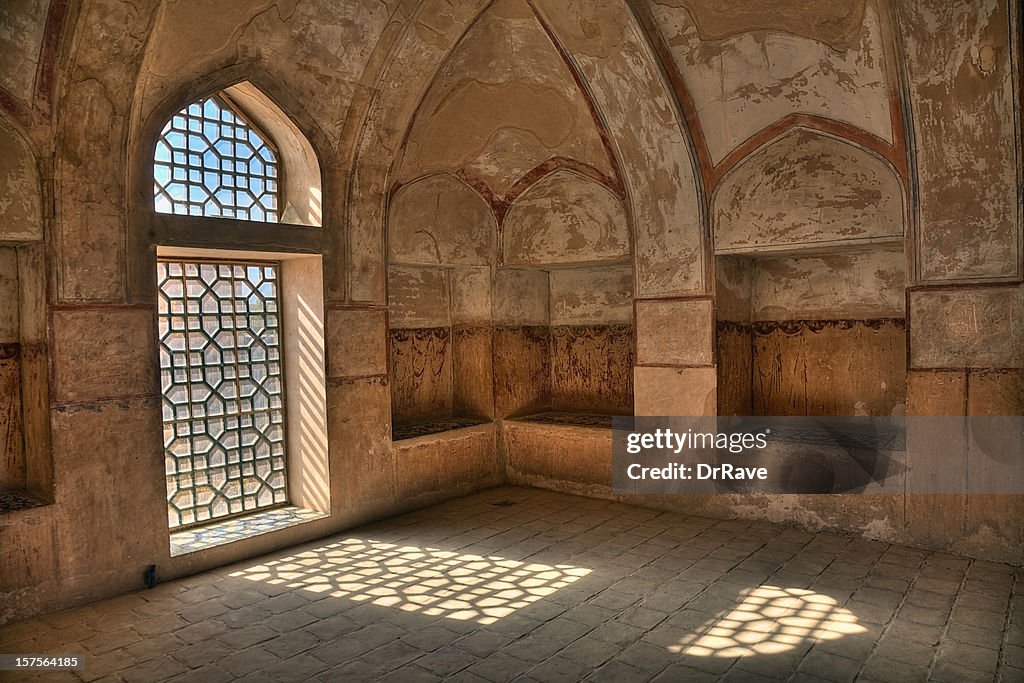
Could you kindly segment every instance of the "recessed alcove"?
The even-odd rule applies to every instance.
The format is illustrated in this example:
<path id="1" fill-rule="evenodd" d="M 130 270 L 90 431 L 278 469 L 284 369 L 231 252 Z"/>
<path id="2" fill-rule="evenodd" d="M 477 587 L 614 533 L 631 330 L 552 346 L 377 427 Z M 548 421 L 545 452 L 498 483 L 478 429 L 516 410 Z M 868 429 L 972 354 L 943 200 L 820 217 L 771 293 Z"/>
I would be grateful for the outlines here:
<path id="1" fill-rule="evenodd" d="M 0 514 L 42 506 L 52 500 L 53 489 L 48 417 L 49 394 L 46 345 L 47 333 L 45 302 L 46 290 L 46 272 L 41 209 L 41 187 L 35 158 L 27 138 L 0 116 L 0 245 Z"/>
<path id="2" fill-rule="evenodd" d="M 585 416 L 629 415 L 633 412 L 632 372 L 634 353 L 634 335 L 632 321 L 632 267 L 627 263 L 612 263 L 607 265 L 499 270 L 499 279 L 504 281 L 496 308 L 496 324 L 509 343 L 496 348 L 495 376 L 499 416 L 507 418 L 530 419 L 537 414 L 539 420 L 567 424 L 593 422 Z M 518 362 L 522 357 L 531 359 L 525 366 Z"/>
<path id="3" fill-rule="evenodd" d="M 632 376 L 634 340 L 632 321 L 632 268 L 627 262 L 580 267 L 512 268 L 491 268 L 392 266 L 389 272 L 390 328 L 389 332 L 393 438 L 397 440 L 461 428 L 504 418 L 554 420 L 556 415 L 562 424 L 593 423 L 587 416 L 632 415 Z M 473 299 L 489 300 L 488 320 L 473 315 Z"/>
<path id="4" fill-rule="evenodd" d="M 898 245 L 821 253 L 756 256 L 719 256 L 716 261 L 718 303 L 717 343 L 718 349 L 718 402 L 720 415 L 902 415 L 906 400 L 906 329 L 904 311 L 904 254 Z"/>
<path id="5" fill-rule="evenodd" d="M 392 404 L 393 439 L 398 440 L 431 434 L 489 422 L 493 416 L 493 402 L 490 378 L 491 331 L 487 315 L 475 320 L 466 307 L 466 299 L 473 296 L 488 297 L 490 287 L 490 269 L 434 268 L 410 266 L 391 266 L 389 270 L 389 317 L 390 381 Z"/>
<path id="6" fill-rule="evenodd" d="M 718 414 L 723 415 L 888 415 L 904 413 L 906 401 L 907 350 L 905 292 L 907 282 L 902 193 L 897 176 L 883 160 L 850 143 L 808 130 L 796 129 L 756 151 L 724 179 L 715 196 L 714 227 L 717 321 Z"/>
<path id="7" fill-rule="evenodd" d="M 467 428 L 492 421 L 554 411 L 563 414 L 606 415 L 632 414 L 634 341 L 632 304 L 633 274 L 628 222 L 621 199 L 600 183 L 571 171 L 555 170 L 524 191 L 505 212 L 496 212 L 481 195 L 453 174 L 439 173 L 422 177 L 395 189 L 388 218 L 389 369 L 393 441 Z"/>

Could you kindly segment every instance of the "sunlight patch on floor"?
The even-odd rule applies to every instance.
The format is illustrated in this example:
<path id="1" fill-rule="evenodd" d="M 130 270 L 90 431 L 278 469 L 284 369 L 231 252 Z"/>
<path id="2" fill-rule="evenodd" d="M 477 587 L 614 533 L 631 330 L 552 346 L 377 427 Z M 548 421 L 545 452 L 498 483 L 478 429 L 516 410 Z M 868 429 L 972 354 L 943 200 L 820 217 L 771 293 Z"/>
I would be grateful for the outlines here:
<path id="1" fill-rule="evenodd" d="M 833 598 L 807 590 L 764 585 L 742 592 L 739 604 L 732 610 L 680 641 L 680 645 L 668 647 L 671 652 L 695 656 L 731 658 L 785 652 L 806 641 L 834 640 L 849 635 L 866 632 L 852 612 L 839 606 Z"/>
<path id="2" fill-rule="evenodd" d="M 590 573 L 589 569 L 567 565 L 548 565 L 407 545 L 400 545 L 350 538 L 335 543 L 236 571 L 229 576 L 323 594 L 327 596 L 458 620 L 489 624 L 551 594 Z"/>

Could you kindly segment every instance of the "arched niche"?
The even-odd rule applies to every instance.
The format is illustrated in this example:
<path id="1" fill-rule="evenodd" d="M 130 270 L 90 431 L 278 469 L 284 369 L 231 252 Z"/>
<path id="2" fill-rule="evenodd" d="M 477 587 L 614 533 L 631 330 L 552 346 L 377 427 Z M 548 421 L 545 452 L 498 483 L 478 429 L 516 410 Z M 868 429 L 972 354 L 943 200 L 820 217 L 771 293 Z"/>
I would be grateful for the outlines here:
<path id="1" fill-rule="evenodd" d="M 905 300 L 907 261 L 904 249 L 905 202 L 901 181 L 884 161 L 853 143 L 799 128 L 760 148 L 727 175 L 713 197 L 714 209 L 719 407 L 720 414 L 799 415 L 887 415 L 903 413 L 906 399 L 906 345 Z"/>
<path id="2" fill-rule="evenodd" d="M 544 1 L 530 3 L 550 39 L 588 96 L 607 133 L 606 144 L 619 164 L 630 220 L 636 234 L 632 238 L 636 266 L 635 287 L 638 295 L 656 297 L 707 292 L 705 246 L 701 203 L 686 131 L 657 60 L 628 4 L 617 0 L 607 3 Z M 429 36 L 407 24 L 390 50 L 395 58 L 384 65 L 372 89 L 375 95 L 352 146 L 352 201 L 348 207 L 351 236 L 350 292 L 354 301 L 381 303 L 385 297 L 386 253 L 384 247 L 389 192 L 406 144 L 406 137 L 436 75 L 446 68 L 446 60 L 470 26 L 479 25 L 479 17 L 493 5 L 485 2 L 469 2 L 445 9 L 445 33 Z"/>
<path id="3" fill-rule="evenodd" d="M 24 242 L 41 240 L 43 236 L 41 208 L 40 182 L 35 158 L 27 139 L 10 123 L 0 116 L 0 199 L 0 242 Z"/>
<path id="4" fill-rule="evenodd" d="M 502 231 L 502 264 L 508 266 L 548 266 L 566 264 L 626 260 L 631 254 L 628 218 L 625 206 L 607 187 L 571 171 L 559 170 L 544 177 L 518 197 L 506 213 Z"/>
<path id="5" fill-rule="evenodd" d="M 388 236 L 389 366 L 393 431 L 397 439 L 489 421 L 493 416 L 493 389 L 490 382 L 492 269 L 496 255 L 497 223 L 493 212 L 481 196 L 461 180 L 445 172 L 422 177 L 398 188 L 393 194 L 388 210 Z"/>
<path id="6" fill-rule="evenodd" d="M 207 108 L 214 108 L 213 135 L 221 136 L 225 125 L 242 129 L 255 138 L 245 140 L 242 144 L 253 142 L 269 155 L 266 163 L 275 163 L 279 170 L 274 180 L 278 183 L 277 191 L 278 203 L 276 220 L 265 219 L 282 225 L 322 226 L 322 184 L 319 160 L 308 140 L 286 114 L 268 97 L 248 81 L 242 81 L 213 92 L 191 97 L 165 116 L 160 128 L 181 117 L 187 116 L 197 103 L 205 102 Z M 183 133 L 167 132 L 168 138 L 161 138 L 163 148 L 170 148 L 169 138 L 179 134 L 189 139 L 189 157 L 193 156 L 192 139 L 205 140 L 207 154 L 216 153 L 222 139 L 233 147 L 232 137 L 209 137 L 210 119 L 204 118 L 200 128 Z M 202 176 L 208 175 L 210 168 L 203 160 Z M 215 163 L 213 170 L 214 178 L 220 170 Z M 189 127 L 194 123 L 199 126 L 195 119 L 189 119 Z M 263 218 L 253 218 L 257 222 L 263 222 Z M 149 172 L 153 173 L 151 157 Z M 236 172 L 232 165 L 229 172 Z M 193 172 L 189 163 L 189 175 Z"/>
<path id="7" fill-rule="evenodd" d="M 851 143 L 809 130 L 797 128 L 755 151 L 725 176 L 714 194 L 712 214 L 715 254 L 741 254 L 753 251 L 798 249 L 808 247 L 847 246 L 853 243 L 901 242 L 905 231 L 903 192 L 898 176 L 884 160 Z"/>
<path id="8" fill-rule="evenodd" d="M 532 3 L 521 0 L 500 0 L 482 11 L 427 81 L 392 160 L 385 217 L 393 425 L 400 441 L 408 425 L 474 417 L 488 420 L 546 412 L 632 413 L 633 348 L 632 304 L 633 286 L 631 217 L 619 168 L 600 115 L 585 84 Z M 352 216 L 356 235 L 371 212 Z M 378 107 L 401 94 L 385 88 Z M 357 193 L 354 203 L 368 203 L 373 194 Z M 357 162 L 355 185 L 360 186 L 363 171 Z M 359 249 L 371 245 L 360 238 Z"/>
<path id="9" fill-rule="evenodd" d="M 393 196 L 388 221 L 388 258 L 391 263 L 467 265 L 490 265 L 494 259 L 497 225 L 492 211 L 482 197 L 457 178 L 448 174 L 436 174 L 421 178 L 401 187 Z"/>
<path id="10" fill-rule="evenodd" d="M 14 509 L 38 504 L 52 495 L 52 462 L 49 450 L 49 397 L 46 320 L 46 275 L 43 239 L 42 192 L 36 157 L 28 140 L 14 124 L 0 115 L 0 490 L 9 494 L 9 503 Z"/>
<path id="11" fill-rule="evenodd" d="M 261 498 L 253 508 L 197 512 L 207 503 L 194 503 L 165 475 L 166 509 L 172 558 L 210 546 L 188 544 L 180 525 L 205 522 L 239 512 L 259 514 L 269 505 L 283 502 L 308 511 L 316 518 L 331 512 L 331 467 L 327 431 L 326 370 L 328 359 L 325 281 L 334 261 L 325 257 L 331 249 L 322 226 L 330 217 L 324 205 L 323 153 L 327 149 L 322 132 L 284 88 L 251 64 L 238 64 L 188 84 L 147 112 L 134 111 L 139 122 L 130 145 L 129 184 L 129 294 L 140 310 L 156 304 L 155 344 L 162 396 L 150 417 L 169 425 L 166 406 L 182 393 L 183 382 L 203 382 L 219 390 L 220 384 L 206 376 L 177 379 L 166 369 L 181 361 L 171 358 L 170 332 L 176 323 L 186 328 L 195 322 L 171 323 L 172 312 L 194 310 L 174 299 L 188 296 L 189 287 L 178 287 L 169 281 L 206 267 L 206 281 L 223 283 L 229 275 L 240 283 L 256 271 L 264 284 L 244 283 L 238 288 L 210 285 L 227 302 L 230 292 L 268 284 L 261 310 L 267 318 L 248 331 L 254 338 L 267 329 L 274 341 L 274 389 L 253 391 L 281 394 L 281 423 L 272 470 L 288 474 L 276 477 L 272 499 Z M 272 174 L 252 173 L 239 152 L 228 147 L 222 155 L 213 151 L 220 141 L 272 148 L 277 165 L 277 221 L 221 216 L 203 206 L 199 214 L 159 211 L 154 200 L 158 143 L 167 124 L 196 104 L 209 104 L 215 98 L 215 118 L 204 109 L 183 117 L 208 139 L 196 150 L 189 146 L 188 153 L 210 153 L 222 164 L 219 180 L 215 166 L 181 157 L 159 162 L 177 172 L 184 167 L 183 183 L 220 189 L 241 188 L 256 197 L 267 191 Z M 204 321 L 210 338 L 224 333 L 223 320 L 210 316 Z M 211 359 L 201 372 L 230 374 Z M 252 372 L 264 378 L 272 376 L 268 365 Z M 202 411 L 188 411 L 188 420 L 202 421 Z M 162 144 L 176 152 L 181 149 L 180 141 L 171 146 L 165 139 Z M 173 265 L 179 276 L 167 277 Z M 165 458 L 172 447 L 163 442 Z M 200 457 L 186 450 L 182 457 Z M 210 399 L 223 402 L 223 394 Z"/>
<path id="12" fill-rule="evenodd" d="M 235 64 L 183 85 L 156 105 L 142 107 L 140 95 L 133 111 L 137 133 L 130 141 L 128 224 L 128 295 L 131 302 L 150 303 L 156 295 L 152 274 L 157 245 L 188 248 L 197 245 L 224 250 L 253 249 L 272 251 L 298 248 L 307 253 L 343 252 L 343 238 L 335 231 L 321 229 L 330 223 L 333 206 L 324 203 L 324 187 L 338 185 L 328 161 L 330 146 L 321 128 L 284 86 L 253 64 Z M 162 129 L 173 116 L 188 105 L 215 94 L 222 94 L 245 119 L 273 142 L 281 159 L 281 207 L 279 223 L 248 222 L 229 218 L 178 217 L 154 212 L 154 150 Z M 341 266 L 324 270 L 324 280 L 328 293 L 340 289 L 344 276 Z"/>

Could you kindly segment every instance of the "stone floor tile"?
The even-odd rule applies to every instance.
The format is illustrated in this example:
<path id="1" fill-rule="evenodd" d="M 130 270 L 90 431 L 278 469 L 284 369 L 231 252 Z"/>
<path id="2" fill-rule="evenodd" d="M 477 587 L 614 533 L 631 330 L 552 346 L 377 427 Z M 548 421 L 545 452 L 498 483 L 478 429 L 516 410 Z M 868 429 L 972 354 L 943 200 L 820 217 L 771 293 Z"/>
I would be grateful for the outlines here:
<path id="1" fill-rule="evenodd" d="M 443 676 L 448 676 L 475 664 L 481 657 L 453 646 L 444 646 L 422 656 L 416 661 L 416 665 L 435 674 Z"/>
<path id="2" fill-rule="evenodd" d="M 216 665 L 237 677 L 271 667 L 281 661 L 280 657 L 259 646 L 254 646 L 228 655 L 218 660 Z"/>
<path id="3" fill-rule="evenodd" d="M 526 675 L 531 679 L 545 683 L 575 683 L 585 678 L 590 673 L 591 668 L 560 656 L 555 656 L 544 661 L 528 671 Z"/>
<path id="4" fill-rule="evenodd" d="M 512 680 L 532 667 L 533 665 L 506 654 L 499 652 L 477 662 L 466 669 L 467 672 L 472 673 L 494 683 L 506 683 Z"/>
<path id="5" fill-rule="evenodd" d="M 650 679 L 649 675 L 629 665 L 619 661 L 613 660 L 590 674 L 586 680 L 588 681 L 614 683 L 642 683 Z"/>
<path id="6" fill-rule="evenodd" d="M 818 534 L 742 521 L 725 522 L 528 489 L 500 488 L 351 531 L 322 542 L 334 548 L 348 539 L 433 548 L 462 548 L 489 557 L 587 569 L 591 573 L 492 622 L 481 624 L 471 612 L 452 619 L 436 608 L 403 601 L 403 609 L 376 604 L 369 594 L 360 599 L 303 590 L 302 584 L 266 584 L 245 579 L 244 563 L 91 605 L 0 628 L 0 641 L 44 652 L 81 652 L 93 666 L 66 680 L 286 681 L 291 680 L 539 682 L 567 680 L 754 681 L 851 680 L 862 666 L 860 681 L 1019 681 L 1024 670 L 1024 572 L 1010 567 L 823 533 Z M 857 621 L 857 633 L 827 640 L 792 635 L 815 605 L 832 604 Z M 780 603 L 760 606 L 756 617 L 736 620 L 733 613 L 750 608 L 747 598 L 761 585 L 811 591 L 817 598 L 788 597 Z M 294 562 L 293 551 L 284 550 L 252 563 Z M 345 561 L 324 552 L 325 573 Z M 529 504 L 498 508 L 491 504 L 502 499 Z M 313 543 L 302 550 L 304 563 L 318 551 Z M 749 654 L 756 647 L 773 648 L 773 654 Z M 61 680 L 59 673 L 24 680 Z"/>
<path id="7" fill-rule="evenodd" d="M 164 656 L 130 667 L 119 672 L 120 678 L 128 683 L 150 683 L 154 681 L 161 681 L 168 680 L 190 671 L 190 668 L 168 657 Z"/>
<path id="8" fill-rule="evenodd" d="M 282 683 L 306 681 L 321 673 L 329 668 L 327 664 L 307 653 L 302 653 L 284 660 L 264 670 L 264 672 Z"/>
<path id="9" fill-rule="evenodd" d="M 798 671 L 826 680 L 841 683 L 846 683 L 855 679 L 861 667 L 861 662 L 843 657 L 815 648 L 808 653 L 799 666 Z"/>
<path id="10" fill-rule="evenodd" d="M 881 683 L 925 683 L 928 679 L 928 667 L 917 666 L 898 660 L 875 656 L 868 661 L 861 671 L 859 680 L 874 681 Z"/>

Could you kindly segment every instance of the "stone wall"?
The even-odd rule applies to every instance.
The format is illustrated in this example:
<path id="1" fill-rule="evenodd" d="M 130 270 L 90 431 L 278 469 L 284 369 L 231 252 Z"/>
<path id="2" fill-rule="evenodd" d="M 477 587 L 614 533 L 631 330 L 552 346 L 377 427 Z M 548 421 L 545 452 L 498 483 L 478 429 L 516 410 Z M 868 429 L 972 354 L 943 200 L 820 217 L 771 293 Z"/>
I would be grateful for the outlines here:
<path id="1" fill-rule="evenodd" d="M 1020 208 L 1020 11 L 1007 0 L 914 0 L 839 2 L 668 0 L 327 1 L 195 3 L 37 0 L 0 6 L 0 486 L 46 504 L 0 515 L 0 622 L 138 588 L 147 565 L 166 578 L 191 573 L 326 534 L 506 479 L 609 496 L 602 433 L 484 426 L 426 441 L 392 442 L 392 422 L 451 413 L 498 419 L 544 410 L 691 415 L 746 411 L 941 414 L 1021 414 L 1024 364 L 1024 270 Z M 323 520 L 176 558 L 169 554 L 156 354 L 154 266 L 157 242 L 272 252 L 286 242 L 276 225 L 177 232 L 152 216 L 151 156 L 156 133 L 171 114 L 201 96 L 241 82 L 265 95 L 307 139 L 321 167 L 322 227 L 289 226 L 306 251 L 323 256 L 330 510 Z M 1013 499 L 803 497 L 645 500 L 645 504 L 827 528 L 1020 563 L 1024 538 L 1024 501 Z M 555 446 L 581 459 L 557 460 Z"/>

